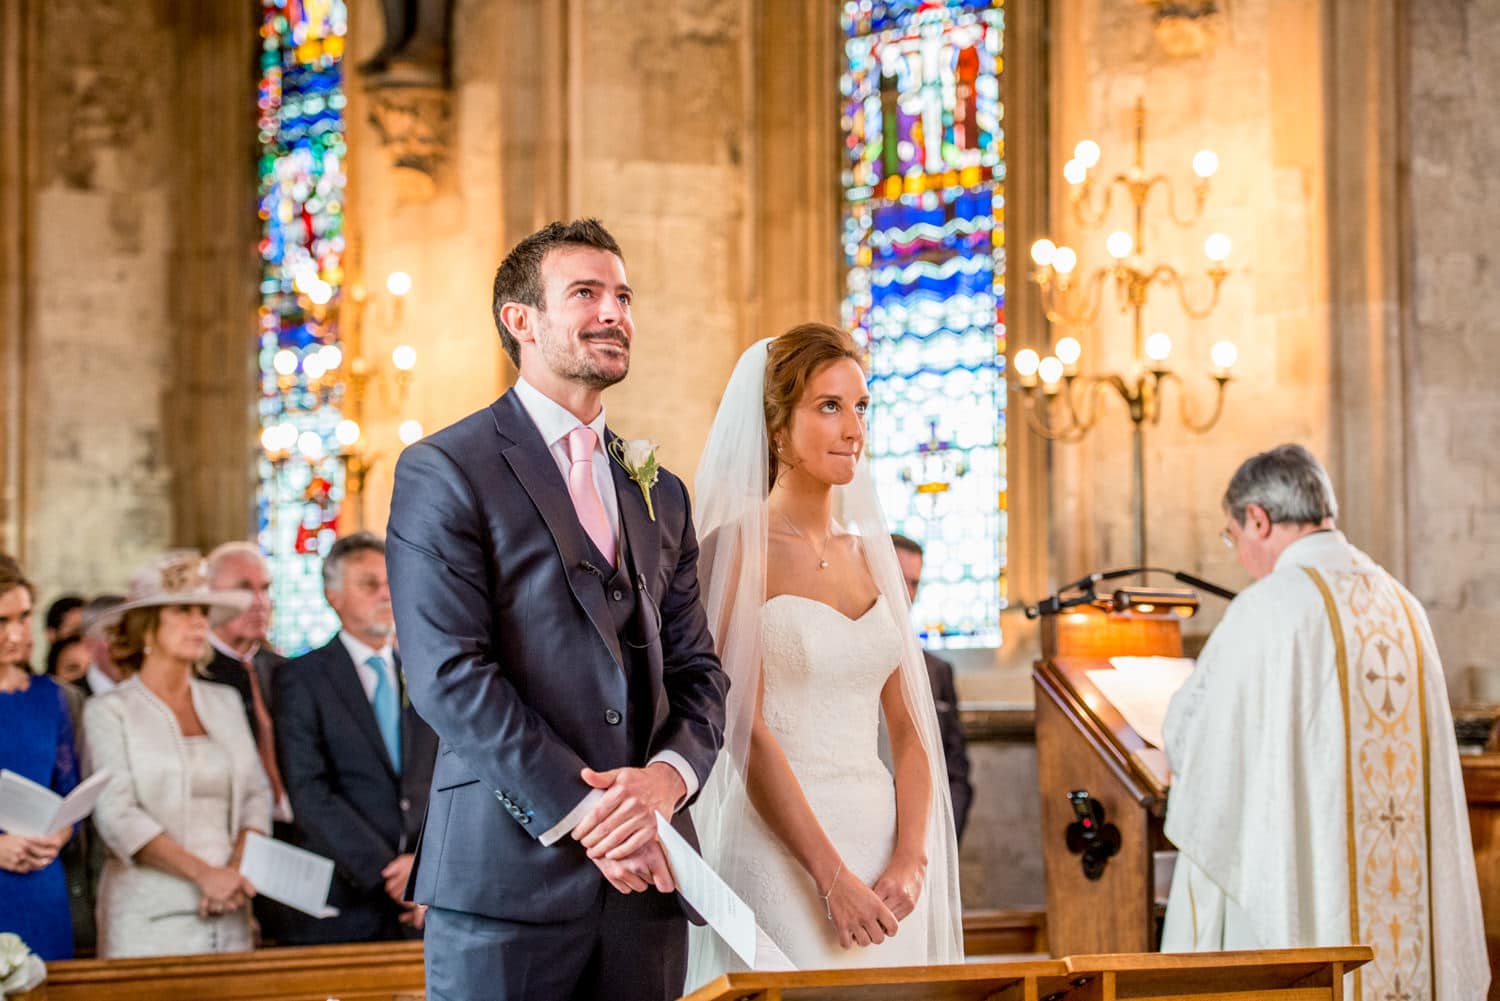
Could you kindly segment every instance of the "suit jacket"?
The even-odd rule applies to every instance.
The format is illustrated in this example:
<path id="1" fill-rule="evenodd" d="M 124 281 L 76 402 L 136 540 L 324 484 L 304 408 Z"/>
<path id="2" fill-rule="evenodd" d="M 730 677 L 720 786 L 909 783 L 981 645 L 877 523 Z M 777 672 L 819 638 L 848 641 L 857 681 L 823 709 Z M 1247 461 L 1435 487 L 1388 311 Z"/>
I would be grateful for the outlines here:
<path id="1" fill-rule="evenodd" d="M 298 841 L 309 850 L 334 860 L 336 867 L 329 903 L 341 914 L 291 930 L 293 938 L 303 942 L 355 942 L 399 935 L 399 906 L 385 894 L 381 871 L 393 858 L 414 848 L 425 812 L 438 738 L 404 698 L 401 719 L 401 773 L 397 776 L 351 655 L 337 635 L 328 644 L 291 661 L 275 675 L 277 714 L 275 731 L 279 765 L 296 820 Z"/>
<path id="2" fill-rule="evenodd" d="M 621 520 L 636 573 L 632 600 L 643 622 L 661 622 L 638 657 L 625 658 L 585 537 L 554 459 L 514 393 L 406 449 L 397 464 L 387 539 L 387 563 L 411 700 L 441 738 L 427 818 L 415 869 L 416 901 L 501 919 L 548 923 L 582 916 L 597 900 L 603 877 L 571 838 L 545 847 L 538 838 L 565 818 L 590 790 L 578 775 L 585 766 L 600 770 L 646 763 L 630 745 L 623 714 L 631 708 L 629 663 L 643 661 L 655 697 L 646 754 L 675 750 L 705 783 L 722 742 L 727 677 L 720 668 L 699 596 L 696 541 L 685 486 L 665 469 L 652 491 L 655 518 L 649 517 L 640 489 L 611 461 Z M 691 822 L 683 808 L 672 822 L 691 839 Z"/>
<path id="3" fill-rule="evenodd" d="M 924 655 L 931 685 L 942 740 L 953 810 L 956 837 L 962 838 L 972 797 L 972 788 L 969 778 L 970 767 L 960 717 L 952 664 L 924 650 Z"/>
<path id="4" fill-rule="evenodd" d="M 259 740 L 259 725 L 254 713 L 252 691 L 249 676 L 241 662 L 213 647 L 213 658 L 201 676 L 206 680 L 226 685 L 235 689 L 240 695 L 253 737 Z M 262 646 L 254 656 L 253 660 L 268 713 L 275 719 L 273 688 L 275 676 L 280 666 L 288 659 Z"/>

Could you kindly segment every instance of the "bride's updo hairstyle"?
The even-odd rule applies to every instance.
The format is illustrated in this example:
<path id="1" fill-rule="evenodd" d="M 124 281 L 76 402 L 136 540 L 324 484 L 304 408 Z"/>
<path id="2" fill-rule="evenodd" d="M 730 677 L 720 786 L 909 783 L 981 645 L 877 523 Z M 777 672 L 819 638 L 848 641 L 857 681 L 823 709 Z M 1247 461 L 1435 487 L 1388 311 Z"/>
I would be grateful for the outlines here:
<path id="1" fill-rule="evenodd" d="M 764 408 L 768 448 L 769 486 L 775 483 L 778 473 L 777 442 L 785 431 L 811 377 L 825 364 L 847 358 L 863 366 L 862 358 L 854 339 L 846 332 L 829 324 L 807 323 L 794 327 L 772 340 L 767 347 L 767 363 L 764 394 Z"/>

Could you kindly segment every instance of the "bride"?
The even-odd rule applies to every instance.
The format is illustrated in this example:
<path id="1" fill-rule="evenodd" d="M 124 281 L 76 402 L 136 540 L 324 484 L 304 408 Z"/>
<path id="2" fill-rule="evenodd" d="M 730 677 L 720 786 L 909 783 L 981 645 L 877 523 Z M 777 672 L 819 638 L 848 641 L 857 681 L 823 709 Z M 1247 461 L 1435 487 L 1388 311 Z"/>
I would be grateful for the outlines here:
<path id="1" fill-rule="evenodd" d="M 755 911 L 760 926 L 799 969 L 962 963 L 956 841 L 933 702 L 896 558 L 863 454 L 868 393 L 856 346 L 848 334 L 827 325 L 806 324 L 750 347 L 736 366 L 713 426 L 696 481 L 705 604 L 725 670 L 732 676 L 723 753 L 693 812 L 705 858 Z M 707 929 L 693 928 L 690 937 L 689 988 L 737 966 L 724 946 Z M 882 725 L 890 746 L 890 768 L 879 755 Z"/>

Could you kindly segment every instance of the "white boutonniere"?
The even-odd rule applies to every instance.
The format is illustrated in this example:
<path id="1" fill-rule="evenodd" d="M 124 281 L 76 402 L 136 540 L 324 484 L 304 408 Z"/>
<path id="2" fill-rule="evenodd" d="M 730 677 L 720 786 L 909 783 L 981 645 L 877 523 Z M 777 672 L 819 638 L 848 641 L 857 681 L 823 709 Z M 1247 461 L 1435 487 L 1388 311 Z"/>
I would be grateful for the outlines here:
<path id="1" fill-rule="evenodd" d="M 8 993 L 20 993 L 32 990 L 44 981 L 46 974 L 45 965 L 40 958 L 34 955 L 19 936 L 13 933 L 0 933 L 0 1000 Z"/>
<path id="2" fill-rule="evenodd" d="M 625 439 L 616 437 L 610 444 L 610 453 L 625 470 L 631 480 L 637 484 L 641 491 L 651 520 L 655 521 L 654 508 L 650 491 L 656 484 L 660 468 L 656 456 L 659 444 L 647 439 Z"/>

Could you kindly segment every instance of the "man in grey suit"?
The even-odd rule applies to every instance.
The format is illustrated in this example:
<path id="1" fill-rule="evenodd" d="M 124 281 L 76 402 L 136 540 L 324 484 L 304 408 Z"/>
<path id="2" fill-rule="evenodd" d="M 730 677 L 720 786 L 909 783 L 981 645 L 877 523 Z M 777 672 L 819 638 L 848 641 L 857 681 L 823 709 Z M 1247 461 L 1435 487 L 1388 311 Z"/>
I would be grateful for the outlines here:
<path id="1" fill-rule="evenodd" d="M 488 407 L 406 449 L 396 469 L 387 541 L 390 582 L 411 700 L 440 740 L 426 820 L 413 867 L 412 896 L 427 908 L 427 996 L 432 999 L 672 999 L 681 993 L 685 968 L 686 920 L 655 832 L 658 811 L 692 841 L 687 805 L 706 781 L 722 742 L 726 686 L 699 598 L 696 541 L 683 482 L 666 470 L 633 479 L 610 449 L 618 439 L 604 425 L 602 391 L 626 376 L 634 330 L 620 247 L 596 220 L 552 224 L 518 243 L 496 272 L 493 307 L 501 341 L 521 373 L 516 386 Z"/>

